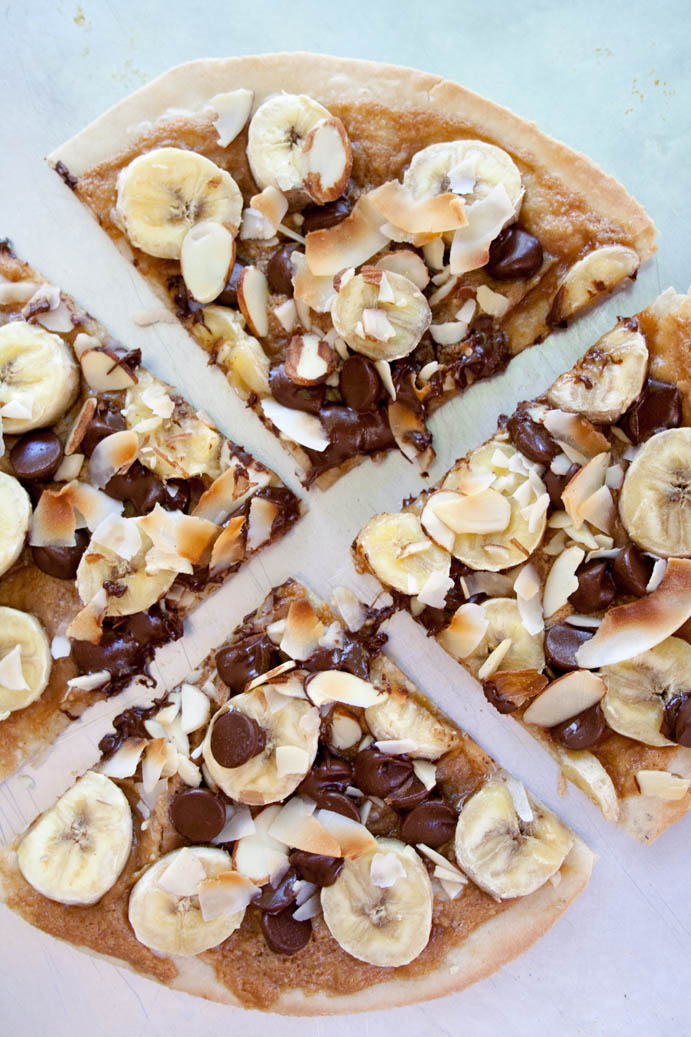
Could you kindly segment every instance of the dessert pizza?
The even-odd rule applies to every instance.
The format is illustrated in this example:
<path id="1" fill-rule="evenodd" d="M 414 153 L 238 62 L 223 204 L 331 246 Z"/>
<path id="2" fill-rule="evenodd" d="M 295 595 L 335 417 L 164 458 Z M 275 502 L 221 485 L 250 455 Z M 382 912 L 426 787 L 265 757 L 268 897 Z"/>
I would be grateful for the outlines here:
<path id="1" fill-rule="evenodd" d="M 548 929 L 588 882 L 593 855 L 574 834 L 424 697 L 382 651 L 386 638 L 377 628 L 391 610 L 365 609 L 349 591 L 336 591 L 337 613 L 292 580 L 275 589 L 223 645 L 179 686 L 149 707 L 127 709 L 100 743 L 101 758 L 0 857 L 0 888 L 8 905 L 36 927 L 170 986 L 227 1003 L 294 1014 L 349 1012 L 410 1003 L 461 989 L 512 959 Z"/>
<path id="2" fill-rule="evenodd" d="M 632 276 L 654 250 L 654 228 L 640 206 L 593 164 L 504 109 L 438 77 L 398 67 L 304 54 L 197 61 L 175 68 L 112 109 L 49 157 L 60 175 L 228 377 L 228 381 L 295 455 L 308 483 L 326 487 L 361 459 L 396 447 L 425 471 L 434 454 L 426 421 L 430 412 L 477 380 L 500 372 L 512 357 Z"/>
<path id="3" fill-rule="evenodd" d="M 369 521 L 356 540 L 357 563 L 375 574 L 455 659 L 481 681 L 487 698 L 500 712 L 513 714 L 554 754 L 564 773 L 634 837 L 649 842 L 691 808 L 691 652 L 689 620 L 691 613 L 691 394 L 688 374 L 691 349 L 691 298 L 668 290 L 634 319 L 622 320 L 537 400 L 521 403 L 511 417 L 501 419 L 497 435 L 456 463 L 438 484 L 394 514 L 381 514 Z"/>
<path id="4" fill-rule="evenodd" d="M 237 569 L 246 557 L 288 530 L 299 516 L 299 501 L 271 471 L 217 431 L 208 417 L 141 365 L 141 352 L 121 346 L 77 303 L 18 259 L 5 241 L 0 247 L 0 702 L 0 778 L 46 747 L 92 700 L 120 691 L 135 674 L 144 672 L 158 645 L 181 636 L 183 618 L 190 607 Z"/>

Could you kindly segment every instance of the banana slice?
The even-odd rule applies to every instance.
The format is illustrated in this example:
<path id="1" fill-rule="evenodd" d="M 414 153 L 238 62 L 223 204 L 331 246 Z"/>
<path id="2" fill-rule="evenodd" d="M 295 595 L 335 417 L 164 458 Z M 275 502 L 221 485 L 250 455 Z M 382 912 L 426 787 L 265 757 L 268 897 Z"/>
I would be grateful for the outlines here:
<path id="1" fill-rule="evenodd" d="M 221 223 L 235 235 L 240 227 L 243 201 L 241 192 L 232 176 L 207 158 L 193 151 L 169 147 L 155 149 L 137 157 L 120 172 L 117 183 L 116 214 L 131 243 L 151 256 L 178 260 L 186 233 L 196 223 L 203 220 Z"/>
<path id="2" fill-rule="evenodd" d="M 75 400 L 79 387 L 79 367 L 68 344 L 57 335 L 23 321 L 11 321 L 0 327 L 0 405 L 5 410 L 2 419 L 4 433 L 18 434 L 52 424 L 60 418 Z"/>
<path id="3" fill-rule="evenodd" d="M 260 105 L 251 120 L 248 133 L 247 155 L 254 178 L 260 188 L 271 186 L 283 191 L 304 190 L 320 205 L 339 197 L 346 185 L 352 164 L 352 152 L 346 132 L 340 120 L 333 118 L 326 108 L 308 96 L 282 93 L 269 98 Z"/>
<path id="4" fill-rule="evenodd" d="M 132 816 L 128 802 L 122 790 L 107 777 L 94 771 L 88 771 L 39 818 L 19 844 L 17 856 L 20 871 L 29 884 L 47 898 L 68 905 L 90 905 L 96 903 L 115 884 L 128 858 L 132 842 Z"/>
<path id="5" fill-rule="evenodd" d="M 427 537 L 418 518 L 410 512 L 396 513 L 383 513 L 373 517 L 362 530 L 357 539 L 358 548 L 374 573 L 383 583 L 405 594 L 418 595 L 432 574 L 448 577 L 451 560 L 450 554 Z"/>
<path id="6" fill-rule="evenodd" d="M 586 750 L 572 750 L 561 747 L 550 739 L 549 746 L 550 750 L 558 759 L 561 770 L 565 777 L 583 791 L 600 809 L 605 819 L 614 822 L 618 820 L 620 812 L 620 804 L 614 784 L 610 776 L 598 758 L 592 753 Z"/>
<path id="7" fill-rule="evenodd" d="M 148 372 L 141 370 L 137 383 L 127 391 L 124 414 L 127 427 L 137 432 L 142 439 L 137 459 L 162 479 L 208 475 L 215 479 L 221 472 L 220 456 L 223 440 L 218 431 L 200 418 L 196 412 L 176 409 L 165 385 Z"/>
<path id="8" fill-rule="evenodd" d="M 503 185 L 517 215 L 524 194 L 520 172 L 508 154 L 496 146 L 477 140 L 459 140 L 433 144 L 416 153 L 404 175 L 403 182 L 417 200 L 431 197 L 442 193 L 453 192 L 464 198 L 468 206 L 485 198 L 497 185 Z"/>
<path id="9" fill-rule="evenodd" d="M 88 604 L 103 587 L 107 593 L 104 615 L 113 617 L 129 615 L 146 610 L 163 596 L 175 580 L 176 572 L 169 569 L 146 573 L 146 554 L 154 544 L 138 525 L 135 519 L 124 519 L 140 537 L 141 547 L 128 559 L 92 539 L 78 566 L 76 577 L 77 590 L 83 603 Z"/>
<path id="10" fill-rule="evenodd" d="M 655 647 L 624 662 L 604 667 L 600 672 L 607 686 L 607 690 L 600 704 L 609 727 L 621 734 L 651 746 L 669 746 L 675 744 L 663 736 L 661 729 L 665 703 L 688 690 L 691 671 L 691 646 L 681 638 L 670 637 Z"/>
<path id="11" fill-rule="evenodd" d="M 359 960 L 382 967 L 395 967 L 407 964 L 418 957 L 427 944 L 431 930 L 433 894 L 427 870 L 415 850 L 397 840 L 379 838 L 376 847 L 354 860 L 346 860 L 335 883 L 322 889 L 321 898 L 324 920 L 331 934 L 345 951 Z"/>
<path id="12" fill-rule="evenodd" d="M 481 607 L 488 622 L 488 627 L 482 639 L 474 650 L 462 660 L 465 666 L 476 676 L 489 656 L 503 642 L 510 640 L 508 649 L 501 659 L 498 669 L 511 671 L 526 670 L 542 670 L 545 665 L 543 633 L 531 635 L 524 627 L 517 601 L 511 598 L 491 598 L 482 603 Z M 440 640 L 444 644 L 443 631 Z"/>
<path id="13" fill-rule="evenodd" d="M 31 501 L 27 492 L 18 480 L 13 476 L 0 471 L 0 575 L 8 570 L 21 554 L 29 528 L 32 512 Z"/>
<path id="14" fill-rule="evenodd" d="M 411 742 L 410 754 L 416 758 L 436 760 L 458 743 L 458 734 L 412 696 L 401 689 L 395 689 L 381 702 L 365 709 L 365 718 L 370 731 L 376 740 L 387 740 Z"/>
<path id="15" fill-rule="evenodd" d="M 491 780 L 465 802 L 456 828 L 455 852 L 458 865 L 478 886 L 494 896 L 503 899 L 528 895 L 542 886 L 561 866 L 573 843 L 573 835 L 554 814 L 528 796 L 532 821 L 519 818 L 507 785 L 500 781 Z"/>
<path id="16" fill-rule="evenodd" d="M 474 451 L 448 473 L 442 485 L 442 491 L 460 492 L 464 495 L 465 528 L 471 528 L 467 520 L 476 509 L 484 520 L 488 491 L 492 491 L 492 504 L 497 505 L 496 496 L 503 496 L 506 513 L 502 521 L 503 528 L 486 533 L 468 532 L 458 533 L 454 538 L 452 554 L 473 569 L 484 571 L 498 571 L 524 562 L 539 546 L 546 527 L 548 499 L 545 486 L 535 470 L 531 470 L 518 450 L 510 443 L 495 437 Z M 430 497 L 427 507 L 434 509 L 434 497 Z M 488 490 L 477 492 L 477 486 L 486 485 Z M 493 506 L 492 516 L 500 510 Z M 463 492 L 470 487 L 471 493 Z"/>
<path id="17" fill-rule="evenodd" d="M 547 399 L 552 406 L 565 411 L 579 413 L 595 423 L 613 423 L 629 408 L 641 391 L 646 377 L 648 365 L 648 352 L 644 336 L 622 324 L 601 338 L 572 368 L 557 379 L 547 392 Z"/>
<path id="18" fill-rule="evenodd" d="M 234 800 L 252 805 L 262 805 L 282 801 L 291 794 L 309 771 L 317 752 L 320 723 L 319 711 L 304 699 L 286 697 L 284 704 L 278 706 L 271 700 L 271 708 L 263 690 L 272 686 L 264 686 L 252 691 L 236 695 L 216 713 L 208 727 L 203 749 L 204 760 L 212 778 L 225 794 Z M 220 718 L 232 711 L 240 712 L 255 721 L 264 734 L 265 740 L 263 748 L 241 765 L 233 767 L 222 766 L 215 758 L 211 750 L 213 730 Z M 283 762 L 286 755 L 282 751 L 286 747 L 295 748 L 296 752 L 291 754 L 291 769 L 286 773 Z M 275 690 L 280 693 L 280 684 Z"/>
<path id="19" fill-rule="evenodd" d="M 405 276 L 369 267 L 362 272 L 350 278 L 338 293 L 333 303 L 331 313 L 335 329 L 353 350 L 373 360 L 391 361 L 407 356 L 416 346 L 431 323 L 432 316 L 428 302 L 417 286 Z"/>
<path id="20" fill-rule="evenodd" d="M 0 607 L 0 715 L 24 708 L 41 696 L 48 683 L 52 666 L 52 659 L 49 640 L 39 621 L 31 614 L 8 607 Z"/>
<path id="21" fill-rule="evenodd" d="M 240 313 L 227 307 L 210 305 L 203 308 L 203 321 L 193 325 L 193 334 L 208 351 L 214 350 L 218 364 L 226 371 L 228 381 L 246 399 L 252 392 L 262 397 L 271 395 L 269 380 L 270 361 L 258 340 L 246 332 L 244 319 Z"/>
<path id="22" fill-rule="evenodd" d="M 651 437 L 640 450 L 627 469 L 619 500 L 619 511 L 622 522 L 631 539 L 644 549 L 663 556 L 691 557 L 691 427 L 667 429 Z"/>
<path id="23" fill-rule="evenodd" d="M 223 942 L 237 929 L 243 920 L 245 909 L 232 913 L 223 914 L 209 921 L 204 920 L 196 890 L 200 881 L 217 877 L 232 870 L 230 855 L 221 849 L 199 846 L 192 846 L 173 851 L 160 858 L 143 873 L 133 888 L 129 900 L 128 917 L 138 941 L 158 953 L 188 956 L 199 954 Z M 175 875 L 175 880 L 171 879 L 170 868 Z"/>

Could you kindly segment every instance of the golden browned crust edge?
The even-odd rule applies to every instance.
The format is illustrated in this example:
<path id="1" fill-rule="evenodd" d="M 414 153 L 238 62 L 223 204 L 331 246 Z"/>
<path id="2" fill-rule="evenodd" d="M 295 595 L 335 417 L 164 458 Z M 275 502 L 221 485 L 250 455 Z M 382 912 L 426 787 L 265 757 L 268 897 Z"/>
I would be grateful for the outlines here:
<path id="1" fill-rule="evenodd" d="M 244 86 L 255 90 L 255 104 L 289 84 L 292 91 L 316 94 L 322 103 L 344 102 L 385 104 L 391 107 L 431 107 L 453 116 L 461 115 L 518 155 L 526 153 L 584 197 L 595 212 L 620 223 L 631 236 L 642 261 L 654 253 L 655 227 L 643 209 L 616 180 L 602 172 L 592 161 L 545 134 L 532 123 L 457 84 L 414 69 L 375 62 L 306 53 L 281 53 L 266 55 L 198 60 L 174 67 L 113 107 L 48 156 L 51 164 L 61 160 L 76 177 L 110 157 L 137 137 L 143 123 L 154 121 L 171 109 L 198 109 L 216 94 Z"/>

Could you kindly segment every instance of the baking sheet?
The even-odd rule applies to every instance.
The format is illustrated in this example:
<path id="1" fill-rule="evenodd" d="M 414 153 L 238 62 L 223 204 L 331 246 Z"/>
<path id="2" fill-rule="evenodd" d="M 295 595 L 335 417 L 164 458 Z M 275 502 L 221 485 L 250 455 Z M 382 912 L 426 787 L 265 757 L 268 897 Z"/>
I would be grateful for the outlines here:
<path id="1" fill-rule="evenodd" d="M 507 374 L 444 407 L 432 420 L 438 454 L 433 479 L 494 428 L 497 415 L 542 390 L 616 320 L 644 305 L 670 283 L 683 292 L 691 279 L 686 220 L 691 150 L 687 11 L 683 2 L 581 3 L 577 15 L 542 0 L 481 5 L 438 1 L 424 8 L 407 0 L 351 0 L 346 12 L 310 0 L 246 5 L 209 0 L 200 9 L 169 2 L 56 2 L 6 7 L 0 37 L 0 88 L 4 101 L 0 132 L 0 235 L 12 238 L 18 253 L 79 299 L 123 341 L 142 348 L 145 364 L 174 384 L 298 490 L 292 463 L 180 328 L 168 324 L 138 329 L 130 314 L 154 304 L 152 295 L 41 158 L 109 105 L 174 63 L 197 57 L 303 49 L 392 61 L 447 75 L 507 106 L 594 158 L 645 204 L 660 229 L 661 253 L 640 274 L 636 282 L 578 325 L 516 359 Z M 584 837 L 599 857 L 589 889 L 537 946 L 498 974 L 466 992 L 426 1005 L 358 1018 L 280 1021 L 280 1034 L 350 1034 L 353 1024 L 372 1037 L 398 1029 L 404 1032 L 533 1035 L 537 1028 L 562 1034 L 678 1034 L 689 1028 L 684 975 L 691 960 L 691 901 L 685 892 L 691 818 L 681 822 L 651 847 L 638 846 L 603 820 L 596 808 L 575 789 L 558 798 L 556 768 L 527 734 L 488 707 L 478 687 L 406 616 L 397 616 L 389 626 L 391 655 L 448 713 Z M 3 1032 L 21 1035 L 139 1034 L 170 1035 L 238 1026 L 250 1037 L 277 1023 L 263 1016 L 200 1002 L 61 945 L 0 908 L 0 997 Z M 164 687 L 181 679 L 276 583 L 293 574 L 325 597 L 339 582 L 372 594 L 375 583 L 355 576 L 347 553 L 354 535 L 374 511 L 391 509 L 422 485 L 414 469 L 399 455 L 375 467 L 368 461 L 325 494 L 309 494 L 310 512 L 287 538 L 256 558 L 194 615 L 185 640 L 162 651 L 154 671 Z M 24 768 L 0 787 L 0 842 L 12 838 L 95 758 L 95 746 L 114 715 L 143 694 L 135 690 L 95 708 L 63 736 L 40 766 Z"/>

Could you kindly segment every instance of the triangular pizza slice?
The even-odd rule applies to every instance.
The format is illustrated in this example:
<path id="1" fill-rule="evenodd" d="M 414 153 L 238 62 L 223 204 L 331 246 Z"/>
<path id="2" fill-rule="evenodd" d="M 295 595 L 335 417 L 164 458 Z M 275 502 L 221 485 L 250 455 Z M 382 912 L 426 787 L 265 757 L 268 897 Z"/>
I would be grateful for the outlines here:
<path id="1" fill-rule="evenodd" d="M 326 487 L 363 457 L 397 448 L 425 472 L 434 455 L 427 416 L 474 382 L 498 373 L 519 353 L 630 278 L 654 250 L 654 227 L 639 204 L 589 160 L 539 132 L 534 125 L 453 83 L 407 68 L 305 54 L 196 61 L 173 69 L 113 108 L 50 156 L 54 168 L 222 370 L 236 390 L 299 461 L 306 483 Z"/>

